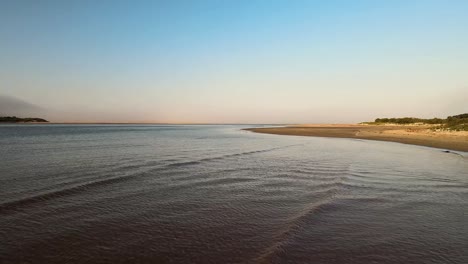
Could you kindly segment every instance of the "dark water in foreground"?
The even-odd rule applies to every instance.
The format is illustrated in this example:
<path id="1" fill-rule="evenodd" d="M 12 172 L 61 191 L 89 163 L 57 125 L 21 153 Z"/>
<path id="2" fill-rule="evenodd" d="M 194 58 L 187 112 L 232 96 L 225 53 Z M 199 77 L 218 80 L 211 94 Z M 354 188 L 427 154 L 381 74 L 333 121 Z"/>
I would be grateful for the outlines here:
<path id="1" fill-rule="evenodd" d="M 13 125 L 0 127 L 0 263 L 468 263 L 468 158 L 436 149 L 392 143 L 346 139 L 334 139 L 267 135 L 241 131 L 239 126 L 104 126 Z"/>

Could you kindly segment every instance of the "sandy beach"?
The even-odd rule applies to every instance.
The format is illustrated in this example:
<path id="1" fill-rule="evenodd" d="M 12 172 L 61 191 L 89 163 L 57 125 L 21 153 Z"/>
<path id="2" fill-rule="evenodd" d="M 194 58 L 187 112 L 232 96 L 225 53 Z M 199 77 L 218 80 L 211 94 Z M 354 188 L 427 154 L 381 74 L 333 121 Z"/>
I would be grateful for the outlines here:
<path id="1" fill-rule="evenodd" d="M 253 132 L 262 133 L 283 135 L 306 136 L 350 138 L 387 141 L 432 147 L 451 150 L 464 151 L 468 151 L 468 131 L 435 131 L 430 129 L 431 127 L 427 125 L 368 125 L 346 124 L 320 125 L 307 124 L 303 125 L 295 125 L 283 127 L 265 128 L 257 128 L 245 129 Z"/>

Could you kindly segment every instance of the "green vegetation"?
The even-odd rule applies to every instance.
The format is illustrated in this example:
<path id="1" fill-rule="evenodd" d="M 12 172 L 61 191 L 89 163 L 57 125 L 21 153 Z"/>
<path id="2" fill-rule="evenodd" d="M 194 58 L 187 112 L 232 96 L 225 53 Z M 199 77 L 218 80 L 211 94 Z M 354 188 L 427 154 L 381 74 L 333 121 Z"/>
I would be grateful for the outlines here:
<path id="1" fill-rule="evenodd" d="M 4 117 L 0 117 L 0 123 L 11 123 L 28 122 L 48 122 L 47 120 L 40 118 L 21 118 L 14 116 L 6 116 Z"/>
<path id="2" fill-rule="evenodd" d="M 461 131 L 468 131 L 468 113 L 460 114 L 461 115 L 450 116 L 445 119 L 438 118 L 426 119 L 410 117 L 396 118 L 378 118 L 373 122 L 369 122 L 366 124 L 398 124 L 402 125 L 411 124 L 422 124 L 439 125 L 433 128 L 439 129 Z"/>
<path id="3" fill-rule="evenodd" d="M 436 118 L 429 119 L 425 119 L 410 117 L 406 117 L 402 118 L 377 118 L 374 123 L 383 123 L 402 124 L 413 124 L 417 123 L 432 124 L 442 124 L 444 123 L 444 119 Z"/>
<path id="4" fill-rule="evenodd" d="M 468 113 L 464 113 L 466 114 L 455 115 L 457 116 L 451 116 L 447 117 L 445 126 L 451 130 L 464 131 L 468 131 Z"/>

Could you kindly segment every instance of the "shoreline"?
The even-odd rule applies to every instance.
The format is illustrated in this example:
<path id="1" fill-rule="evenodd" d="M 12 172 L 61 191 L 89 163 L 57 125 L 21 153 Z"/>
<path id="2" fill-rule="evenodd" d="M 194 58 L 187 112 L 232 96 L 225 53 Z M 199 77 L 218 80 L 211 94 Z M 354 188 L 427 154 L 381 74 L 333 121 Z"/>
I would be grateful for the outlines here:
<path id="1" fill-rule="evenodd" d="M 316 125 L 310 125 L 299 125 L 279 127 L 261 128 L 249 128 L 243 130 L 259 133 L 280 135 L 299 136 L 329 137 L 340 138 L 347 138 L 371 140 L 384 141 L 423 146 L 451 150 L 468 152 L 468 131 L 436 131 L 430 130 L 431 126 L 425 125 L 372 125 L 350 124 Z"/>

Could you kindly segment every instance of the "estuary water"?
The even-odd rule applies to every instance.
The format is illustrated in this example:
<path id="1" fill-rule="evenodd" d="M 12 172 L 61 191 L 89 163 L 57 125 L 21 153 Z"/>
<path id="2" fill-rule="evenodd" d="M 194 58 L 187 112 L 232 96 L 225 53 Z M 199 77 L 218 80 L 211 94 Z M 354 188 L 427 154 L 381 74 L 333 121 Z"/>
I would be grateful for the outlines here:
<path id="1" fill-rule="evenodd" d="M 459 263 L 468 264 L 468 153 L 445 153 L 440 149 L 386 142 L 347 139 L 285 136 L 258 134 L 241 130 L 249 126 L 81 125 L 1 125 L 0 133 L 0 263 Z"/>

